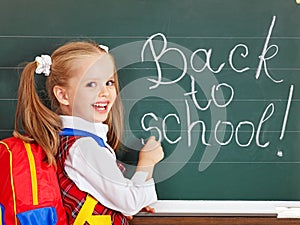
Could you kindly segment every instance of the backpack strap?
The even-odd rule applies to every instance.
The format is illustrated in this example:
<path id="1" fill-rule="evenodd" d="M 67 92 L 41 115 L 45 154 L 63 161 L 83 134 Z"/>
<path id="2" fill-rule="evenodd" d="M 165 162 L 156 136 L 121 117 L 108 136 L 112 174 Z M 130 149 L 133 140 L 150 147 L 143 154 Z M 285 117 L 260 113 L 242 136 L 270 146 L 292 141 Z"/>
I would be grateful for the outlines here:
<path id="1" fill-rule="evenodd" d="M 59 135 L 62 136 L 76 136 L 91 137 L 97 142 L 99 146 L 107 148 L 111 153 L 112 153 L 111 149 L 108 148 L 102 138 L 92 133 L 85 131 L 77 129 L 67 128 L 63 128 Z M 117 162 L 117 165 L 123 174 L 126 172 L 126 168 L 121 163 Z"/>
<path id="2" fill-rule="evenodd" d="M 60 136 L 78 136 L 91 137 L 102 147 L 106 147 L 106 146 L 102 138 L 92 133 L 85 131 L 77 129 L 68 128 L 64 128 L 60 133 Z"/>
<path id="3" fill-rule="evenodd" d="M 26 154 L 27 154 L 30 172 L 31 181 L 32 195 L 32 204 L 35 206 L 39 204 L 38 197 L 38 190 L 37 177 L 36 166 L 34 156 L 32 152 L 31 146 L 30 144 L 23 141 L 23 144 L 26 150 Z M 13 155 L 12 151 L 6 142 L 0 140 L 0 144 L 4 145 L 9 154 L 10 164 L 10 181 L 12 190 L 13 200 L 13 207 L 15 219 L 15 224 L 17 224 L 17 217 L 16 219 L 17 213 L 17 209 L 16 204 L 17 206 L 14 181 L 13 172 Z M 3 209 L 1 209 L 0 212 L 0 223 L 3 216 Z"/>
<path id="4" fill-rule="evenodd" d="M 84 222 L 89 222 L 89 224 L 94 225 L 101 224 L 106 225 L 110 225 L 112 224 L 111 217 L 110 215 L 93 215 L 93 212 L 95 207 L 98 202 L 97 200 L 88 194 L 85 201 L 76 218 L 74 222 L 74 225 L 82 225 L 86 223 Z M 77 129 L 67 128 L 63 128 L 59 135 L 62 136 L 75 136 L 92 137 L 97 143 L 99 145 L 102 147 L 106 147 L 106 146 L 102 138 L 92 133 L 85 131 Z"/>
<path id="5" fill-rule="evenodd" d="M 14 217 L 15 225 L 17 225 L 17 218 L 16 216 L 17 212 L 16 205 L 16 201 L 15 190 L 13 177 L 12 164 L 12 152 L 9 147 L 8 144 L 2 141 L 0 141 L 0 144 L 4 145 L 6 149 L 9 154 L 10 166 L 10 181 L 12 190 L 13 200 L 13 205 Z M 2 219 L 4 222 L 4 207 L 2 207 L 1 214 L 2 214 L 1 217 L 3 217 Z"/>
<path id="6" fill-rule="evenodd" d="M 24 145 L 27 153 L 30 169 L 31 178 L 32 192 L 33 201 L 33 205 L 37 205 L 39 204 L 38 197 L 38 192 L 37 175 L 35 161 L 32 151 L 31 146 L 29 143 L 23 142 Z"/>

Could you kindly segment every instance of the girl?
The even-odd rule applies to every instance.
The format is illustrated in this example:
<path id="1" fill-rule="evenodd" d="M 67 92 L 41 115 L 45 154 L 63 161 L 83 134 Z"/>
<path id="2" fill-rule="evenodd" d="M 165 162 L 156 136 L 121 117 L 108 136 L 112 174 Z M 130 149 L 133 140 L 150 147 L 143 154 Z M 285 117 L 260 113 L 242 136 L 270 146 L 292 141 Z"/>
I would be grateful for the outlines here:
<path id="1" fill-rule="evenodd" d="M 36 129 L 36 122 L 32 127 L 39 137 L 43 134 L 41 139 L 46 149 L 58 149 L 57 160 L 57 171 L 64 204 L 68 219 L 68 224 L 83 224 L 87 222 L 91 224 L 99 224 L 107 218 L 94 215 L 109 214 L 114 225 L 128 224 L 127 218 L 135 214 L 145 207 L 149 211 L 154 211 L 147 206 L 157 200 L 154 182 L 152 178 L 153 167 L 163 158 L 163 151 L 161 145 L 151 136 L 140 152 L 136 172 L 131 179 L 126 179 L 119 168 L 114 151 L 119 146 L 122 132 L 122 109 L 119 94 L 119 88 L 117 75 L 113 59 L 104 49 L 96 44 L 88 42 L 70 42 L 57 49 L 51 56 L 44 56 L 37 58 L 38 63 L 30 63 L 25 67 L 22 77 L 22 81 L 29 96 L 34 88 L 33 72 L 44 73 L 47 77 L 46 85 L 49 97 L 51 101 L 52 112 L 42 105 L 33 103 L 29 100 L 31 113 L 36 115 L 43 125 Z M 71 134 L 64 133 L 59 140 L 58 131 L 63 128 L 71 129 Z M 47 158 L 52 162 L 56 162 L 50 153 Z M 74 130 L 78 130 L 84 133 L 74 136 Z"/>

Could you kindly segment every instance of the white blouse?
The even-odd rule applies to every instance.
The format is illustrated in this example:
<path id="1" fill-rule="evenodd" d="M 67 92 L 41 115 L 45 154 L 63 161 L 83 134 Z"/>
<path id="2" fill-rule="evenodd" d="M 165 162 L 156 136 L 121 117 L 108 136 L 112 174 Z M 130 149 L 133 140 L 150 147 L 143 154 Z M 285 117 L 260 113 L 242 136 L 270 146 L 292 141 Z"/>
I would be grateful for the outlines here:
<path id="1" fill-rule="evenodd" d="M 131 179 L 125 178 L 116 163 L 116 156 L 114 151 L 106 144 L 107 148 L 99 146 L 93 138 L 89 137 L 84 137 L 77 140 L 71 147 L 65 162 L 65 170 L 69 177 L 77 186 L 81 190 L 90 194 L 106 207 L 120 212 L 127 216 L 136 214 L 144 207 L 155 202 L 157 198 L 155 186 L 153 179 L 146 180 L 148 174 L 145 172 L 139 171 L 135 173 Z M 90 132 L 99 136 L 107 143 L 107 137 L 108 125 L 101 123 L 92 123 L 78 117 L 68 116 L 61 116 L 64 128 L 71 128 L 78 129 Z"/>

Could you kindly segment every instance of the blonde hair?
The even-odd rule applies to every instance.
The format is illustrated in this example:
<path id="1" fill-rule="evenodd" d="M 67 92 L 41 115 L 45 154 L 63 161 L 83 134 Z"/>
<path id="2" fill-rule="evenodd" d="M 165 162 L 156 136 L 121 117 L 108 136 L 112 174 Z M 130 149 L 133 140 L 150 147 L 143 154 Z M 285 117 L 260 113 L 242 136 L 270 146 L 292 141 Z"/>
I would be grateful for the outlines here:
<path id="1" fill-rule="evenodd" d="M 75 65 L 75 61 L 92 55 L 103 54 L 104 50 L 95 43 L 88 41 L 80 41 L 76 42 L 69 42 L 56 49 L 51 56 L 52 62 L 50 75 L 46 79 L 46 87 L 51 105 L 51 110 L 46 107 L 41 101 L 36 91 L 34 77 L 36 66 L 35 62 L 28 63 L 22 71 L 18 94 L 18 101 L 16 113 L 14 135 L 26 141 L 32 142 L 35 141 L 44 149 L 49 164 L 55 164 L 55 158 L 59 145 L 60 140 L 59 135 L 62 125 L 59 115 L 61 113 L 59 104 L 53 92 L 54 86 L 68 87 L 68 82 L 72 75 L 72 71 Z M 108 136 L 108 143 L 112 148 L 117 149 L 120 145 L 123 127 L 123 114 L 122 105 L 119 93 L 120 92 L 116 68 L 114 74 L 117 97 L 105 123 L 107 123 L 109 127 Z M 20 122 L 25 133 L 25 136 L 19 132 L 19 122 Z"/>

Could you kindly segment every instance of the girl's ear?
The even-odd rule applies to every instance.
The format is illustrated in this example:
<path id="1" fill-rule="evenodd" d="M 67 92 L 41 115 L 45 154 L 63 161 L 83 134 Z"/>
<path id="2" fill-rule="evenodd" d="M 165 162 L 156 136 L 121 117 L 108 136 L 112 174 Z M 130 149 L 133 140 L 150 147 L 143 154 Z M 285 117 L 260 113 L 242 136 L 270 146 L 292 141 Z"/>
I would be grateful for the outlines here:
<path id="1" fill-rule="evenodd" d="M 68 95 L 66 89 L 60 86 L 58 86 L 57 85 L 53 87 L 53 92 L 56 98 L 60 104 L 65 105 L 66 105 L 66 106 L 70 104 L 69 101 Z"/>

